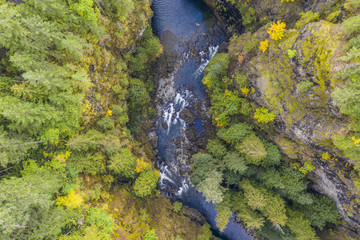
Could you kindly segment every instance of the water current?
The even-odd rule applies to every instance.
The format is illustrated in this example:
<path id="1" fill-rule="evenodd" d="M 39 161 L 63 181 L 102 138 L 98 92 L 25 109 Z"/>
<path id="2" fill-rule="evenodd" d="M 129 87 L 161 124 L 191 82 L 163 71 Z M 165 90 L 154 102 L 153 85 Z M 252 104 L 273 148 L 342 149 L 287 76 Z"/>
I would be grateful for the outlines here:
<path id="1" fill-rule="evenodd" d="M 158 137 L 157 150 L 157 162 L 161 175 L 159 187 L 167 197 L 180 201 L 184 204 L 201 212 L 210 224 L 214 233 L 222 239 L 239 240 L 245 240 L 252 239 L 241 225 L 237 223 L 234 216 L 230 218 L 230 222 L 224 231 L 220 233 L 215 223 L 216 210 L 213 204 L 206 201 L 202 194 L 197 192 L 191 183 L 189 176 L 190 166 L 188 147 L 193 143 L 187 138 L 186 131 L 190 129 L 200 138 L 204 131 L 204 119 L 196 118 L 192 124 L 187 123 L 181 116 L 181 112 L 185 109 L 192 111 L 207 111 L 204 115 L 209 114 L 204 102 L 206 95 L 202 81 L 204 71 L 210 60 L 218 52 L 220 44 L 225 40 L 224 34 L 215 18 L 203 2 L 195 0 L 154 0 L 152 7 L 154 14 L 152 21 L 152 27 L 168 51 L 172 51 L 177 57 L 176 70 L 166 79 L 159 80 L 162 87 L 158 92 L 158 96 L 161 100 L 158 109 L 159 114 L 156 131 Z M 183 148 L 186 144 L 187 149 Z"/>

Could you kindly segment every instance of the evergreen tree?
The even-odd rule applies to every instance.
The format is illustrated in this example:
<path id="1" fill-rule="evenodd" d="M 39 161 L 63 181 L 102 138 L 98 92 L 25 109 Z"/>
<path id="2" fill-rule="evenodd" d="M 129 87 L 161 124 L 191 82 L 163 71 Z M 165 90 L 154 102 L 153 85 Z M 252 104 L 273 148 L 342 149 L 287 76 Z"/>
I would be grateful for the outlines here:
<path id="1" fill-rule="evenodd" d="M 262 161 L 267 155 L 267 153 L 261 141 L 256 135 L 253 134 L 248 136 L 243 140 L 243 142 L 236 145 L 236 150 L 245 155 L 245 157 L 248 163 L 256 165 L 260 165 Z"/>
<path id="2" fill-rule="evenodd" d="M 147 170 L 149 171 L 143 171 L 140 175 L 136 180 L 134 184 L 134 192 L 136 196 L 143 198 L 150 195 L 156 187 L 158 182 L 159 177 L 158 173 L 152 170 Z"/>
<path id="3" fill-rule="evenodd" d="M 287 225 L 292 233 L 296 236 L 296 240 L 317 240 L 316 234 L 314 230 L 315 229 L 312 229 L 310 224 L 311 224 L 310 220 L 306 218 L 304 214 L 300 212 L 291 210 L 287 211 L 289 218 L 287 224 Z"/>
<path id="4" fill-rule="evenodd" d="M 299 207 L 299 210 L 301 210 L 311 222 L 311 225 L 321 230 L 323 229 L 327 222 L 333 223 L 337 223 L 339 219 L 340 218 L 339 213 L 334 202 L 328 198 L 324 196 L 319 196 L 313 195 L 314 201 L 313 199 L 313 204 Z"/>
<path id="5" fill-rule="evenodd" d="M 136 173 L 135 171 L 136 163 L 136 159 L 137 159 L 132 153 L 130 149 L 126 148 L 122 148 L 118 153 L 110 157 L 109 166 L 108 166 L 110 170 L 114 172 L 116 174 L 122 176 L 127 179 L 132 179 L 134 178 Z"/>
<path id="6" fill-rule="evenodd" d="M 231 195 L 231 205 L 233 210 L 235 210 L 241 221 L 245 224 L 246 228 L 255 229 L 260 229 L 264 224 L 265 220 L 264 218 L 259 212 L 251 210 L 247 203 L 247 200 L 242 192 L 233 192 Z"/>
<path id="7" fill-rule="evenodd" d="M 218 159 L 222 159 L 226 154 L 227 149 L 225 145 L 223 144 L 221 140 L 217 139 L 212 139 L 214 140 L 209 140 L 209 141 L 206 148 L 209 153 L 213 156 Z"/>
<path id="8" fill-rule="evenodd" d="M 240 175 L 242 175 L 247 169 L 245 158 L 235 152 L 228 152 L 224 158 L 225 166 L 230 170 Z"/>
<path id="9" fill-rule="evenodd" d="M 38 218 L 39 214 L 46 215 L 46 212 L 50 210 L 54 203 L 53 194 L 57 192 L 61 186 L 61 182 L 57 177 L 46 171 L 42 171 L 27 175 L 20 178 L 12 177 L 8 179 L 5 179 L 0 182 L 0 190 L 2 194 L 0 196 L 0 233 L 7 238 L 11 238 L 11 236 L 26 229 L 32 221 L 32 218 Z"/>
<path id="10" fill-rule="evenodd" d="M 222 202 L 224 189 L 220 184 L 221 184 L 223 180 L 222 173 L 219 172 L 215 170 L 211 170 L 213 171 L 208 172 L 206 178 L 201 182 L 197 185 L 198 190 L 202 192 L 208 202 L 218 203 Z"/>
<path id="11" fill-rule="evenodd" d="M 218 227 L 221 232 L 225 230 L 226 227 L 229 222 L 229 218 L 232 216 L 232 212 L 230 208 L 227 203 L 224 203 L 224 200 L 223 202 L 219 204 L 216 206 L 217 214 L 215 219 L 217 227 Z"/>
<path id="12" fill-rule="evenodd" d="M 198 186 L 201 182 L 205 180 L 209 172 L 210 171 L 214 169 L 218 168 L 217 162 L 219 162 L 217 160 L 211 157 L 211 155 L 198 153 L 198 154 L 193 155 L 193 157 L 194 161 L 192 166 L 193 170 L 190 177 L 191 178 L 191 182 L 196 186 Z"/>
<path id="13" fill-rule="evenodd" d="M 252 132 L 252 127 L 246 123 L 239 123 L 231 126 L 227 129 L 222 129 L 218 131 L 217 135 L 228 143 L 232 144 L 236 144 L 243 140 L 246 136 L 249 136 Z"/>

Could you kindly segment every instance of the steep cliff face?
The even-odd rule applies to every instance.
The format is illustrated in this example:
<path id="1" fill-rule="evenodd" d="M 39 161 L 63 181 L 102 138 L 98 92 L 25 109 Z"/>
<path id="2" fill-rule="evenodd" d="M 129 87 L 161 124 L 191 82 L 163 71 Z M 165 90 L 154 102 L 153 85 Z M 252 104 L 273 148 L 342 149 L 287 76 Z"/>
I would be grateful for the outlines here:
<path id="1" fill-rule="evenodd" d="M 330 197 L 336 202 L 342 216 L 345 220 L 355 228 L 359 228 L 359 222 L 354 194 L 356 190 L 350 178 L 355 177 L 345 159 L 341 158 L 341 154 L 333 146 L 331 140 L 334 135 L 346 134 L 348 130 L 349 119 L 339 113 L 330 95 L 335 84 L 333 77 L 336 68 L 340 63 L 337 59 L 341 55 L 343 43 L 342 31 L 339 25 L 323 22 L 310 23 L 299 30 L 288 30 L 286 36 L 279 42 L 271 42 L 266 53 L 239 53 L 246 56 L 244 62 L 235 64 L 234 69 L 247 75 L 251 84 L 256 90 L 251 97 L 253 101 L 277 113 L 277 119 L 274 124 L 276 131 L 269 133 L 268 137 L 275 141 L 289 158 L 297 159 L 304 163 L 308 161 L 312 162 L 317 169 L 311 173 L 315 189 Z M 230 45 L 230 49 L 236 45 L 236 50 L 241 50 L 241 44 L 247 43 L 238 39 Z M 288 54 L 288 50 L 296 51 L 296 57 L 290 58 Z M 326 153 L 338 157 L 326 159 L 321 156 Z M 255 34 L 260 38 L 266 34 L 260 30 Z M 302 89 L 302 85 L 308 83 L 308 89 Z M 234 58 L 238 55 L 236 51 L 232 53 Z M 354 214 L 351 218 L 347 215 L 351 215 Z"/>
<path id="2" fill-rule="evenodd" d="M 277 115 L 272 125 L 262 125 L 253 120 L 270 140 L 276 143 L 287 157 L 289 162 L 296 168 L 302 166 L 311 166 L 312 170 L 307 173 L 308 178 L 312 180 L 312 188 L 334 200 L 342 217 L 354 231 L 360 231 L 359 198 L 357 184 L 357 174 L 352 165 L 353 160 L 344 157 L 344 152 L 335 147 L 334 140 L 337 136 L 344 136 L 349 135 L 351 119 L 341 113 L 331 95 L 335 88 L 343 84 L 335 75 L 343 68 L 344 62 L 338 59 L 344 55 L 343 47 L 347 42 L 347 37 L 339 23 L 344 15 L 343 6 L 343 1 L 300 1 L 290 2 L 249 0 L 251 1 L 231 1 L 232 7 L 238 9 L 242 16 L 242 20 L 246 32 L 231 38 L 228 50 L 232 58 L 230 74 L 242 73 L 247 76 L 253 91 L 248 97 L 256 104 L 267 108 Z M 266 30 L 270 27 L 269 21 L 279 21 L 287 22 L 285 36 L 280 40 L 275 41 L 270 39 Z M 269 38 L 269 47 L 264 53 L 259 50 L 259 42 Z M 220 10 L 221 1 L 212 1 Z M 300 15 L 300 12 L 313 11 L 308 15 Z"/>

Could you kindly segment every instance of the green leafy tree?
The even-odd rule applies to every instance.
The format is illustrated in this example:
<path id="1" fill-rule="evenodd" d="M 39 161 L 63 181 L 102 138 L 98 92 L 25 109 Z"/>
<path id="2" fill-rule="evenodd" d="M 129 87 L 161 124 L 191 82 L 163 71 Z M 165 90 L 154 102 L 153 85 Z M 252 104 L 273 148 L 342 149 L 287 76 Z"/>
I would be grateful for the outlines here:
<path id="1" fill-rule="evenodd" d="M 313 204 L 312 195 L 306 192 L 307 188 L 308 182 L 305 177 L 305 175 L 289 166 L 284 164 L 279 169 L 272 168 L 268 168 L 260 169 L 258 176 L 264 185 L 269 189 L 277 189 L 283 196 L 301 204 Z"/>
<path id="2" fill-rule="evenodd" d="M 239 183 L 239 187 L 244 190 L 244 195 L 247 205 L 253 210 L 257 210 L 261 212 L 263 216 L 269 220 L 276 226 L 283 226 L 286 224 L 287 220 L 285 205 L 284 200 L 278 195 L 261 187 L 251 184 L 249 180 L 244 180 Z"/>
<path id="3" fill-rule="evenodd" d="M 226 89 L 223 93 L 217 93 L 212 96 L 212 103 L 211 112 L 213 115 L 214 119 L 217 123 L 217 126 L 222 128 L 228 126 L 231 119 L 231 116 L 234 116 L 241 113 L 246 113 L 246 109 L 242 107 L 245 106 L 246 99 L 242 98 L 239 97 L 237 92 L 233 92 Z"/>
<path id="4" fill-rule="evenodd" d="M 28 151 L 37 149 L 39 145 L 43 141 L 37 141 L 25 135 L 6 131 L 3 126 L 0 126 L 0 166 L 5 167 L 9 164 L 15 164 L 20 162 L 27 157 Z"/>
<path id="5" fill-rule="evenodd" d="M 81 153 L 76 153 L 72 154 L 68 160 L 67 159 L 68 164 L 79 171 L 83 172 L 83 173 L 95 176 L 96 175 L 100 173 L 105 173 L 106 171 L 106 158 L 103 153 L 99 152 L 94 153 L 92 152 L 79 152 Z"/>
<path id="6" fill-rule="evenodd" d="M 207 87 L 209 91 L 213 91 L 218 89 L 222 89 L 225 86 L 223 81 L 221 80 L 223 76 L 225 76 L 227 72 L 228 66 L 230 62 L 230 58 L 229 54 L 225 53 L 219 53 L 214 56 L 210 61 L 208 65 L 205 70 L 205 76 L 203 80 L 203 82 Z"/>
<path id="7" fill-rule="evenodd" d="M 266 192 L 262 189 L 253 187 L 249 181 L 247 180 L 245 180 L 241 182 L 240 181 L 239 185 L 243 190 L 244 188 L 244 196 L 246 200 L 248 206 L 253 210 L 263 210 L 267 204 Z"/>
<path id="8" fill-rule="evenodd" d="M 84 152 L 89 151 L 96 150 L 99 146 L 100 141 L 105 137 L 102 133 L 96 130 L 92 129 L 83 134 L 78 134 L 74 136 L 68 141 L 66 145 L 72 150 L 75 151 Z"/>
<path id="9" fill-rule="evenodd" d="M 259 123 L 264 123 L 266 124 L 273 121 L 275 118 L 277 116 L 272 113 L 269 113 L 269 110 L 263 107 L 259 107 L 261 108 L 257 108 L 255 112 L 254 117 Z"/>
<path id="10" fill-rule="evenodd" d="M 26 133 L 34 134 L 39 133 L 41 129 L 53 127 L 55 122 L 59 122 L 61 118 L 61 112 L 58 112 L 55 108 L 45 104 L 37 104 L 29 102 L 25 102 L 11 96 L 7 96 L 0 99 L 0 115 L 9 121 L 7 127 L 11 130 L 21 133 L 25 132 Z"/>
<path id="11" fill-rule="evenodd" d="M 78 13 L 85 21 L 88 21 L 97 22 L 100 15 L 99 9 L 95 8 L 93 8 L 94 3 L 93 0 L 77 0 L 77 2 L 73 3 L 70 7 L 70 9 L 72 9 Z"/>
<path id="12" fill-rule="evenodd" d="M 114 129 L 114 123 L 109 116 L 106 116 L 104 117 L 97 122 L 97 125 L 102 128 L 102 129 L 106 131 L 107 130 L 108 130 Z"/>

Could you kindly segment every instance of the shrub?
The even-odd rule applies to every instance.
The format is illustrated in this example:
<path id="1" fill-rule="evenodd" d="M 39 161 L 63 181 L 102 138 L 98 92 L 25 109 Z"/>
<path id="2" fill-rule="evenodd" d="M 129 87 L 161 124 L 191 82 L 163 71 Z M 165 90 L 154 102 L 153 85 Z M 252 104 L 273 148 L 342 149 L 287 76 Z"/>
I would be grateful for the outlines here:
<path id="1" fill-rule="evenodd" d="M 183 205 L 181 202 L 176 201 L 175 203 L 174 201 L 173 207 L 173 211 L 176 213 L 181 213 L 181 212 Z"/>
<path id="2" fill-rule="evenodd" d="M 290 50 L 290 48 L 287 52 L 287 53 L 289 57 L 290 58 L 291 58 L 295 57 L 297 53 L 296 50 Z"/>
<path id="3" fill-rule="evenodd" d="M 342 24 L 343 29 L 344 29 L 347 34 L 357 33 L 360 32 L 360 15 L 356 15 L 358 16 L 351 17 L 345 20 Z"/>
<path id="4" fill-rule="evenodd" d="M 236 74 L 234 77 L 235 82 L 239 85 L 238 86 L 239 89 L 244 88 L 248 88 L 249 86 L 249 84 L 247 76 L 244 74 Z"/>
<path id="5" fill-rule="evenodd" d="M 267 50 L 269 46 L 269 42 L 267 38 L 266 40 L 260 42 L 260 47 L 259 48 L 262 52 L 266 52 L 266 50 Z"/>
<path id="6" fill-rule="evenodd" d="M 306 12 L 301 12 L 300 15 L 301 16 L 299 20 L 296 22 L 295 26 L 298 30 L 299 29 L 303 27 L 307 24 L 311 22 L 317 21 L 319 18 L 319 13 L 313 13 L 312 11 L 308 11 L 305 13 Z"/>
<path id="7" fill-rule="evenodd" d="M 114 123 L 109 116 L 106 116 L 104 117 L 97 122 L 97 125 L 103 129 L 104 130 L 110 130 L 114 128 Z"/>
<path id="8" fill-rule="evenodd" d="M 255 49 L 256 49 L 257 45 L 259 44 L 259 40 L 255 38 L 251 38 L 247 40 L 244 46 L 244 48 L 245 52 L 249 53 L 250 52 Z"/>
<path id="9" fill-rule="evenodd" d="M 298 170 L 300 171 L 304 174 L 306 174 L 316 169 L 316 168 L 312 163 L 307 161 L 307 162 L 304 163 L 303 167 L 302 167 Z"/>
<path id="10" fill-rule="evenodd" d="M 144 236 L 144 240 L 157 240 L 159 239 L 156 233 L 156 230 L 154 229 L 150 230 L 148 230 Z"/>
<path id="11" fill-rule="evenodd" d="M 308 91 L 314 84 L 314 83 L 309 80 L 308 80 L 301 82 L 296 85 L 297 89 L 300 93 L 304 93 Z"/>

